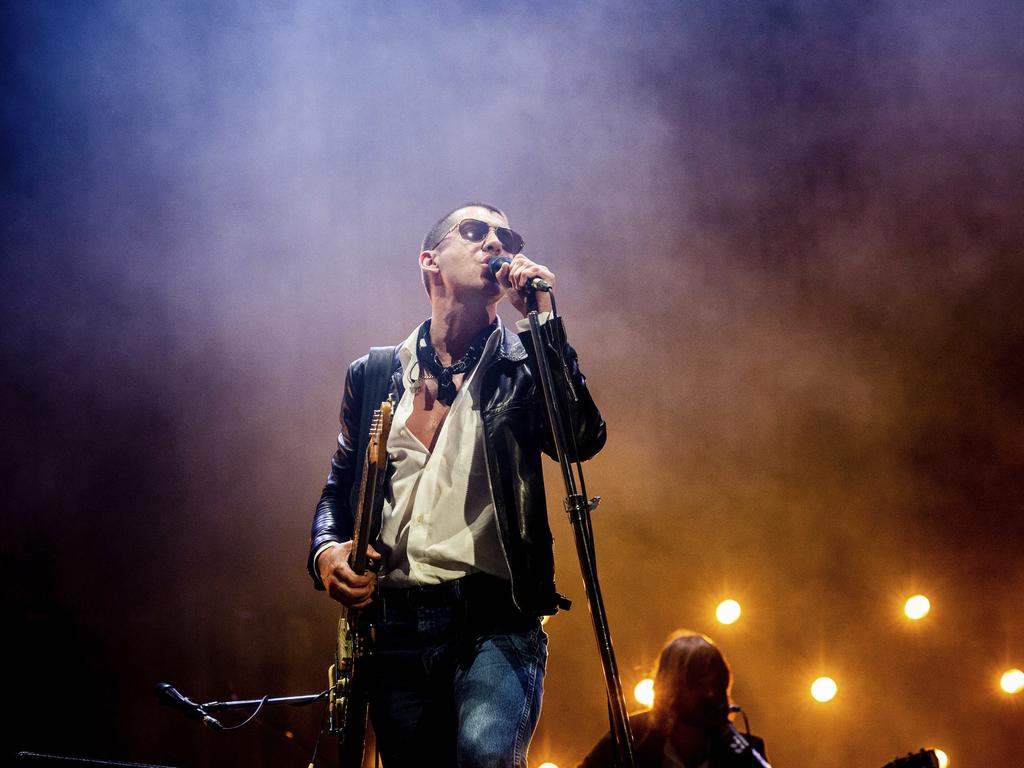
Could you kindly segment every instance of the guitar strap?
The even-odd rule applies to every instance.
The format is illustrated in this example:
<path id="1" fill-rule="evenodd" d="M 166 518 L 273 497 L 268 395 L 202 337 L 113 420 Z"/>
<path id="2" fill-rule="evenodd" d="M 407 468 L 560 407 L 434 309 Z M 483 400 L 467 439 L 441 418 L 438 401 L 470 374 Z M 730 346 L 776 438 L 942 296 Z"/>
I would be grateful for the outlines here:
<path id="1" fill-rule="evenodd" d="M 362 478 L 362 470 L 369 441 L 369 434 L 373 413 L 388 395 L 392 375 L 394 371 L 397 346 L 371 347 L 364 373 L 361 411 L 357 450 L 357 461 L 354 478 Z M 371 520 L 371 531 L 377 529 L 377 520 Z M 354 490 L 358 490 L 357 483 Z"/>

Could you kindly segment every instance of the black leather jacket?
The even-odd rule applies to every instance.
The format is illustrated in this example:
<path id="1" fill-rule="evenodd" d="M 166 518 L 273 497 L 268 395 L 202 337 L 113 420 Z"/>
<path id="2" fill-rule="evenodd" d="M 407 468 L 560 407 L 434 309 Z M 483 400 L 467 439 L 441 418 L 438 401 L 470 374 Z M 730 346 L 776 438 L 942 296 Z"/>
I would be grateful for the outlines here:
<path id="1" fill-rule="evenodd" d="M 554 583 L 552 537 L 548 523 L 540 453 L 555 454 L 540 383 L 533 373 L 536 368 L 532 340 L 528 331 L 519 337 L 501 326 L 501 339 L 483 374 L 481 396 L 486 464 L 503 551 L 511 575 L 513 599 L 520 610 L 527 615 L 548 615 L 557 611 L 559 599 Z M 366 355 L 349 366 L 340 414 L 341 430 L 329 474 L 314 515 L 307 566 L 317 589 L 325 589 L 312 562 L 315 552 L 326 542 L 350 540 L 354 525 L 353 510 L 358 489 L 355 481 L 357 437 L 362 409 L 363 380 L 367 359 Z M 552 340 L 546 347 L 562 405 L 573 413 L 576 448 L 582 461 L 590 458 L 602 448 L 606 439 L 606 426 L 589 393 L 574 350 L 565 342 L 560 319 L 554 318 L 541 327 Z M 390 389 L 398 403 L 403 393 L 401 368 L 396 348 Z"/>

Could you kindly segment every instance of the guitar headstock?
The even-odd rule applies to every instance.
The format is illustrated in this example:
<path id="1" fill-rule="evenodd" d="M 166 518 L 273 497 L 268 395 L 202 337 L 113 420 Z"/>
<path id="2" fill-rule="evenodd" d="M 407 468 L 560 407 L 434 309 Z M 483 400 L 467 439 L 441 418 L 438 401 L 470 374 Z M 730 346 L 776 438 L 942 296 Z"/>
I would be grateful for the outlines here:
<path id="1" fill-rule="evenodd" d="M 387 441 L 393 417 L 393 407 L 391 397 L 382 402 L 380 408 L 374 411 L 371 424 L 367 456 L 369 463 L 375 468 L 379 469 L 385 466 L 387 459 Z"/>
<path id="2" fill-rule="evenodd" d="M 905 756 L 897 758 L 884 766 L 883 768 L 939 768 L 939 763 L 938 758 L 934 750 L 927 750 L 923 749 L 918 752 L 909 754 Z"/>

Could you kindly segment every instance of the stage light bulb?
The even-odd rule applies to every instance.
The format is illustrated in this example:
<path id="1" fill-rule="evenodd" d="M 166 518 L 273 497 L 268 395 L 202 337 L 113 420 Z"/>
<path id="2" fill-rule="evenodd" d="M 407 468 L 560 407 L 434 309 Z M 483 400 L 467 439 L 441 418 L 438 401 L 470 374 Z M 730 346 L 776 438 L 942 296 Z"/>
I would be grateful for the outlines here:
<path id="1" fill-rule="evenodd" d="M 946 753 L 942 750 L 938 748 L 932 748 L 938 760 L 939 768 L 946 768 L 949 764 L 949 759 Z"/>
<path id="2" fill-rule="evenodd" d="M 837 684 L 832 678 L 826 677 L 819 677 L 811 684 L 811 694 L 814 699 L 819 702 L 824 703 L 828 702 L 835 698 L 838 690 Z"/>
<path id="3" fill-rule="evenodd" d="M 904 608 L 904 612 L 907 618 L 916 621 L 925 617 L 930 612 L 930 601 L 925 595 L 917 594 L 907 599 Z"/>
<path id="4" fill-rule="evenodd" d="M 558 768 L 558 764 L 551 762 L 545 762 L 540 765 L 539 768 Z"/>
<path id="5" fill-rule="evenodd" d="M 1003 691 L 1009 694 L 1017 694 L 1024 689 L 1024 672 L 1020 669 L 1014 668 L 1006 671 L 1001 677 L 1000 686 Z"/>
<path id="6" fill-rule="evenodd" d="M 649 678 L 640 681 L 634 688 L 634 696 L 637 702 L 648 708 L 652 707 L 654 702 L 654 680 Z"/>
<path id="7" fill-rule="evenodd" d="M 728 625 L 732 624 L 738 620 L 741 614 L 741 608 L 739 603 L 733 599 L 727 599 L 718 604 L 715 614 L 718 621 L 722 624 Z"/>

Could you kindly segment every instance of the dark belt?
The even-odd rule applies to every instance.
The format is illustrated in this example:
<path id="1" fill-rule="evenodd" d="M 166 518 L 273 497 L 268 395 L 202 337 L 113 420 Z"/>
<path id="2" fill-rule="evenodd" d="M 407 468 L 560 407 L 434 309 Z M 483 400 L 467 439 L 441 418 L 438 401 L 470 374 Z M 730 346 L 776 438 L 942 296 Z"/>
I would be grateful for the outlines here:
<path id="1" fill-rule="evenodd" d="M 457 579 L 436 584 L 398 588 L 381 587 L 380 595 L 385 605 L 390 608 L 433 608 L 459 604 L 487 602 L 492 605 L 506 605 L 514 611 L 510 582 L 485 573 L 477 573 Z"/>

